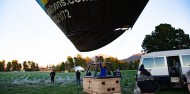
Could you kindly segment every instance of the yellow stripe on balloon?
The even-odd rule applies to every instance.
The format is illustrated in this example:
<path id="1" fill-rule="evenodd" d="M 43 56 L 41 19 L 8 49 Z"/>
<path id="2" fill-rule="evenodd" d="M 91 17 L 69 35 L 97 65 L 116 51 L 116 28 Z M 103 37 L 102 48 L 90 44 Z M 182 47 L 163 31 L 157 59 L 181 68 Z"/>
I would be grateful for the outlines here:
<path id="1" fill-rule="evenodd" d="M 42 0 L 40 1 L 44 4 L 43 5 L 47 4 L 48 0 Z"/>

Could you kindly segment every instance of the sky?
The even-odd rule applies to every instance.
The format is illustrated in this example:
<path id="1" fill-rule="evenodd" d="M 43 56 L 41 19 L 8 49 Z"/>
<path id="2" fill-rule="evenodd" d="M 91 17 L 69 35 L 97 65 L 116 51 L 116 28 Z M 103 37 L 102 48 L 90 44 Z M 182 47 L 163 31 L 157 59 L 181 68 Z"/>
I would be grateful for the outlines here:
<path id="1" fill-rule="evenodd" d="M 39 66 L 46 66 L 52 64 L 56 65 L 62 62 L 65 62 L 68 56 L 72 56 L 73 57 L 79 54 L 83 57 L 92 57 L 99 54 L 104 54 L 109 56 L 116 57 L 119 59 L 124 59 L 134 54 L 140 53 L 142 49 L 141 45 L 146 35 L 151 34 L 151 32 L 155 30 L 155 27 L 162 23 L 166 23 L 170 24 L 177 29 L 180 28 L 184 30 L 185 34 L 190 34 L 190 0 L 150 0 L 137 20 L 132 29 L 127 30 L 124 34 L 109 44 L 97 50 L 88 52 L 79 52 L 70 41 L 49 17 L 38 4 L 35 0 L 0 0 L 0 60 L 4 60 L 7 62 L 14 60 L 18 60 L 19 63 L 22 63 L 24 61 L 33 61 L 39 64 Z"/>

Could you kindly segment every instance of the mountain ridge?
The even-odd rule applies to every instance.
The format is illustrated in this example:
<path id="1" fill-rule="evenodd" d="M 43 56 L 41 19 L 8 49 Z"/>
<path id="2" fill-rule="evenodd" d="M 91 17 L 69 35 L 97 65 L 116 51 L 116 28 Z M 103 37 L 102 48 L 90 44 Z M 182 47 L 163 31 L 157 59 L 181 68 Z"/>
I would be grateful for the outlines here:
<path id="1" fill-rule="evenodd" d="M 125 59 L 120 60 L 122 61 L 133 62 L 136 60 L 140 59 L 143 54 L 144 53 L 136 53 L 138 54 L 134 54 L 129 57 Z"/>

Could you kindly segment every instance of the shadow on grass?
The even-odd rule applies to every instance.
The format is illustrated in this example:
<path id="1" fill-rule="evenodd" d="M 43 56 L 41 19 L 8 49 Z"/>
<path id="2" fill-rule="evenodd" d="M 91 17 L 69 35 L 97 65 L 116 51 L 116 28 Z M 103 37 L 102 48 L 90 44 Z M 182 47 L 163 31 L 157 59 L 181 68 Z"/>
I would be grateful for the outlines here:
<path id="1" fill-rule="evenodd" d="M 159 92 L 156 92 L 156 94 L 190 94 L 187 88 L 170 88 L 164 87 L 166 88 L 162 88 Z"/>

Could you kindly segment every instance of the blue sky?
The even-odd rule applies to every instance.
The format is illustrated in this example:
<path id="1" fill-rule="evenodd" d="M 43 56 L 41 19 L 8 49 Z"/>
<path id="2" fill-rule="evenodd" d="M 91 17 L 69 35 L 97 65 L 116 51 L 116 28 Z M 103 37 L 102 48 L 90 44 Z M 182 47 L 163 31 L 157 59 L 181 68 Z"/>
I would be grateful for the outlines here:
<path id="1" fill-rule="evenodd" d="M 157 26 L 161 23 L 167 23 L 171 25 L 176 28 L 180 28 L 184 30 L 186 34 L 190 34 L 190 0 L 150 0 L 138 19 L 135 24 L 133 28 L 127 31 L 121 36 L 117 39 L 111 43 L 97 50 L 89 52 L 82 52 L 77 51 L 73 45 L 66 37 L 62 32 L 51 20 L 37 3 L 35 0 L 0 0 L 0 60 L 6 60 L 6 62 L 11 61 L 16 59 L 21 63 L 26 60 L 30 60 L 36 62 L 41 66 L 45 66 L 51 64 L 57 64 L 61 62 L 66 60 L 67 56 L 72 56 L 73 58 L 76 54 L 80 54 L 84 57 L 88 56 L 91 57 L 101 53 L 122 59 L 129 57 L 133 54 L 140 53 L 142 49 L 141 45 L 145 35 L 150 34 L 155 28 Z"/>

